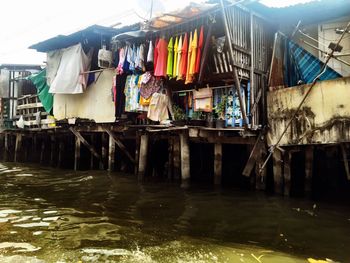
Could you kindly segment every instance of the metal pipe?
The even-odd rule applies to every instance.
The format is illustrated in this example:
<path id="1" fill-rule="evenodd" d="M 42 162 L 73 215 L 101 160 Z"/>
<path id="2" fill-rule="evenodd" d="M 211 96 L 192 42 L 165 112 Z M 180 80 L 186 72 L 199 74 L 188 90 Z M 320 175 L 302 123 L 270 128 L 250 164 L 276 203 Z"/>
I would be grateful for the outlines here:
<path id="1" fill-rule="evenodd" d="M 245 127 L 247 127 L 248 121 L 244 102 L 242 96 L 240 82 L 237 71 L 237 69 L 234 65 L 234 57 L 232 43 L 231 36 L 229 31 L 227 18 L 225 10 L 225 6 L 223 0 L 220 0 L 222 14 L 225 30 L 227 40 L 228 44 L 233 67 L 233 73 L 234 81 L 238 97 L 239 97 L 239 102 L 242 115 L 244 122 Z"/>

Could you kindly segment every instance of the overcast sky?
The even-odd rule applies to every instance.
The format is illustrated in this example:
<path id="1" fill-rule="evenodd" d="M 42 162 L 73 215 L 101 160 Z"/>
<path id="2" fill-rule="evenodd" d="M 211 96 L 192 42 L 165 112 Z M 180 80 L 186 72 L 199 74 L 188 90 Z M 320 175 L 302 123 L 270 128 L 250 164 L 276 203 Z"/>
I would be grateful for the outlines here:
<path id="1" fill-rule="evenodd" d="M 0 63 L 42 64 L 45 59 L 45 54 L 28 49 L 29 46 L 60 34 L 69 34 L 93 24 L 98 24 L 108 26 L 120 22 L 125 25 L 144 20 L 141 18 L 149 18 L 150 12 L 151 0 L 129 0 L 125 1 L 109 0 L 100 1 L 82 0 L 62 0 L 58 1 L 42 0 L 6 0 L 0 2 L 0 23 L 1 27 L 0 34 Z M 192 2 L 203 2 L 203 0 L 154 0 L 154 10 L 153 15 L 182 8 Z M 262 2 L 274 6 L 282 6 L 288 4 L 299 2 L 304 2 L 307 0 L 263 0 Z"/>

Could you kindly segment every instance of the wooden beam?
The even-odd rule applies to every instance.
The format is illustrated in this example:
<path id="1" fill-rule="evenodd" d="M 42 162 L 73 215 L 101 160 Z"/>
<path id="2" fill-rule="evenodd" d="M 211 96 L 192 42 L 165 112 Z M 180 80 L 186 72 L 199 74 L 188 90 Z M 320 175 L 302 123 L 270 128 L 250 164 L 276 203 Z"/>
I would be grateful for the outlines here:
<path id="1" fill-rule="evenodd" d="M 40 163 L 42 164 L 44 163 L 45 155 L 45 151 L 46 145 L 45 138 L 43 137 L 41 138 L 41 142 L 40 157 Z"/>
<path id="2" fill-rule="evenodd" d="M 222 179 L 222 145 L 221 143 L 218 143 L 214 144 L 214 184 L 217 185 L 221 185 Z"/>
<path id="3" fill-rule="evenodd" d="M 252 171 L 260 154 L 260 151 L 263 146 L 264 142 L 265 141 L 261 140 L 261 135 L 259 135 L 255 142 L 254 146 L 251 152 L 242 174 L 247 177 L 250 177 Z M 238 139 L 243 139 L 239 137 L 238 137 Z"/>
<path id="4" fill-rule="evenodd" d="M 9 136 L 11 136 L 7 133 L 5 133 L 4 142 L 4 161 L 8 161 L 9 153 Z"/>
<path id="5" fill-rule="evenodd" d="M 188 187 L 190 182 L 190 156 L 189 139 L 188 134 L 189 133 L 185 132 L 180 134 L 180 142 L 181 162 L 181 187 Z"/>
<path id="6" fill-rule="evenodd" d="M 108 171 L 112 172 L 113 171 L 115 170 L 115 142 L 112 135 L 109 135 L 109 147 L 108 164 Z"/>
<path id="7" fill-rule="evenodd" d="M 341 142 L 340 146 L 342 154 L 344 165 L 345 170 L 347 177 L 348 180 L 350 180 L 350 174 L 349 163 L 347 157 L 345 145 L 342 143 Z"/>
<path id="8" fill-rule="evenodd" d="M 86 140 L 80 133 L 80 132 L 76 130 L 72 127 L 69 128 L 69 129 L 83 145 L 85 145 L 94 156 L 101 162 L 101 157 L 97 152 L 94 147 L 95 146 L 90 145 Z"/>
<path id="9" fill-rule="evenodd" d="M 175 180 L 179 180 L 180 179 L 181 169 L 181 165 L 180 148 L 180 141 L 178 136 L 175 136 L 173 139 L 173 176 Z"/>
<path id="10" fill-rule="evenodd" d="M 168 168 L 167 175 L 168 173 L 168 178 L 170 181 L 173 177 L 173 160 L 174 162 L 173 153 L 174 153 L 173 149 L 174 141 L 173 136 L 169 136 L 168 141 Z"/>
<path id="11" fill-rule="evenodd" d="M 147 134 L 143 134 L 142 136 L 141 134 L 140 148 L 139 161 L 138 174 L 138 178 L 139 180 L 143 180 L 144 178 L 147 166 L 148 153 L 149 135 Z"/>
<path id="12" fill-rule="evenodd" d="M 109 134 L 110 138 L 112 138 L 117 145 L 121 150 L 128 158 L 131 162 L 135 164 L 135 160 L 128 151 L 125 146 L 119 138 L 117 138 L 113 132 L 107 129 L 106 128 L 106 132 Z"/>
<path id="13" fill-rule="evenodd" d="M 50 138 L 51 145 L 50 160 L 50 166 L 54 166 L 54 156 L 56 151 L 55 142 L 55 135 L 51 135 Z"/>
<path id="14" fill-rule="evenodd" d="M 309 196 L 311 194 L 312 188 L 313 167 L 314 150 L 314 146 L 310 145 L 307 145 L 305 151 L 305 177 L 304 188 L 305 194 Z"/>
<path id="15" fill-rule="evenodd" d="M 21 157 L 20 154 L 21 156 L 22 148 L 22 135 L 21 133 L 17 133 L 16 135 L 15 152 L 14 158 L 14 162 L 16 162 L 20 161 Z"/>
<path id="16" fill-rule="evenodd" d="M 137 175 L 138 173 L 139 156 L 140 144 L 140 136 L 138 131 L 137 130 L 135 137 L 135 159 L 134 170 L 134 174 Z"/>
<path id="17" fill-rule="evenodd" d="M 74 166 L 74 170 L 77 171 L 79 169 L 80 165 L 80 161 L 81 145 L 81 141 L 76 135 L 75 140 L 75 151 Z"/>
<path id="18" fill-rule="evenodd" d="M 104 133 L 102 133 L 101 138 L 101 153 L 102 161 L 102 165 L 100 165 L 100 168 L 101 170 L 106 169 L 107 157 L 107 142 L 108 144 L 107 139 L 108 141 L 107 136 L 107 135 L 104 131 Z"/>
<path id="19" fill-rule="evenodd" d="M 283 166 L 282 153 L 277 148 L 272 155 L 273 161 L 273 169 L 274 187 L 274 192 L 277 194 L 282 194 L 283 192 L 283 175 L 282 170 Z"/>
<path id="20" fill-rule="evenodd" d="M 93 170 L 94 168 L 94 157 L 93 153 L 90 153 L 90 170 Z M 90 136 L 91 140 L 91 144 L 94 145 L 95 145 L 95 134 L 91 134 Z M 102 164 L 102 159 L 101 162 Z"/>
<path id="21" fill-rule="evenodd" d="M 284 155 L 284 195 L 286 196 L 290 196 L 291 182 L 291 166 L 292 152 L 290 151 L 286 151 Z"/>
<path id="22" fill-rule="evenodd" d="M 59 141 L 59 146 L 58 159 L 57 166 L 60 168 L 62 168 L 63 161 L 64 149 L 64 137 L 61 137 Z"/>

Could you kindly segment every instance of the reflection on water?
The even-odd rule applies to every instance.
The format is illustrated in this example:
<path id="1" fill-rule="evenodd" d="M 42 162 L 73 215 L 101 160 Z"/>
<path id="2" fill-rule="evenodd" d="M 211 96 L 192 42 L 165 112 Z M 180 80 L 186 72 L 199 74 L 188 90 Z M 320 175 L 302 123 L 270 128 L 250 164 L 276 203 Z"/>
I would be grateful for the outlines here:
<path id="1" fill-rule="evenodd" d="M 268 196 L 260 193 L 195 188 L 183 190 L 174 185 L 158 183 L 154 184 L 149 183 L 141 185 L 131 176 L 95 171 L 81 172 L 76 173 L 68 171 L 2 164 L 0 170 L 0 262 L 162 262 L 308 262 L 307 258 L 325 259 L 329 262 L 350 262 L 350 208 Z"/>

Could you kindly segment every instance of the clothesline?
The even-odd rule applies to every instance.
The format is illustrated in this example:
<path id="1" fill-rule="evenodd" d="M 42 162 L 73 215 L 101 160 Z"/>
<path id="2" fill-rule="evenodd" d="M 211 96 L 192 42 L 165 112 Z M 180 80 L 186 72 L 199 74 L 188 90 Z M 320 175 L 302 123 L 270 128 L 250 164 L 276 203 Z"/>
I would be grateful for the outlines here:
<path id="1" fill-rule="evenodd" d="M 178 93 L 187 93 L 195 91 L 197 89 L 190 89 L 188 90 L 172 91 L 173 94 Z M 209 88 L 213 90 L 216 89 L 222 89 L 232 87 L 235 85 L 223 85 L 225 86 L 210 87 Z"/>
<path id="2" fill-rule="evenodd" d="M 93 73 L 101 72 L 105 70 L 115 70 L 115 68 L 106 68 L 102 69 L 89 71 L 83 72 L 79 74 L 82 75 Z"/>

